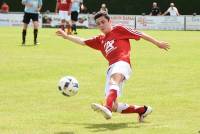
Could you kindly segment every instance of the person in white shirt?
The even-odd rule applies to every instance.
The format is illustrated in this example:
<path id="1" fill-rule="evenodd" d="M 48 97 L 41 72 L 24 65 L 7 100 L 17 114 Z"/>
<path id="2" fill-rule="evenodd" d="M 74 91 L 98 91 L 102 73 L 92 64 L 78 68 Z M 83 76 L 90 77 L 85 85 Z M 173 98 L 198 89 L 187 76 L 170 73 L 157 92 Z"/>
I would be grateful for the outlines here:
<path id="1" fill-rule="evenodd" d="M 104 11 L 108 13 L 108 10 L 105 3 L 104 2 L 101 6 L 100 11 Z"/>
<path id="2" fill-rule="evenodd" d="M 172 16 L 179 16 L 180 15 L 177 8 L 175 7 L 174 3 L 170 3 L 170 6 L 166 12 L 164 12 L 163 16 L 169 13 L 171 17 Z"/>

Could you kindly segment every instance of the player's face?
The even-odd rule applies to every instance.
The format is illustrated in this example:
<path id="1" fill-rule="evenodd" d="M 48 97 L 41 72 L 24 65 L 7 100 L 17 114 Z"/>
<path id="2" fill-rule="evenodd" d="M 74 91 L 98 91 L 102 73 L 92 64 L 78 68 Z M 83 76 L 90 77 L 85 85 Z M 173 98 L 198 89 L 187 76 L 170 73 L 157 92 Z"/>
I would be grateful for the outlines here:
<path id="1" fill-rule="evenodd" d="M 100 16 L 97 20 L 96 18 L 96 23 L 99 29 L 105 34 L 111 31 L 112 29 L 111 21 L 106 19 L 103 15 L 101 18 Z"/>

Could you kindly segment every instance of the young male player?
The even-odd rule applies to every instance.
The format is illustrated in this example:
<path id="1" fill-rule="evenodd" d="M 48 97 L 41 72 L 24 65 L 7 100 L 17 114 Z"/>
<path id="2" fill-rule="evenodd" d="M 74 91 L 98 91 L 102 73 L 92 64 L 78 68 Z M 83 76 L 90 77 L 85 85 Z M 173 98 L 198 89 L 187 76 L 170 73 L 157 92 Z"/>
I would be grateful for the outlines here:
<path id="1" fill-rule="evenodd" d="M 27 29 L 28 25 L 30 22 L 31 19 L 33 21 L 34 31 L 34 45 L 38 45 L 39 43 L 37 41 L 38 29 L 39 25 L 38 23 L 39 13 L 42 7 L 42 0 L 22 0 L 22 3 L 25 7 L 24 11 L 24 15 L 23 22 L 24 22 L 22 34 L 22 45 L 25 45 L 26 37 Z"/>
<path id="2" fill-rule="evenodd" d="M 138 113 L 140 122 L 143 122 L 144 118 L 152 112 L 152 108 L 149 106 L 141 106 L 131 105 L 124 103 L 118 103 L 117 98 L 121 95 L 122 89 L 122 85 L 124 81 L 129 79 L 132 71 L 130 63 L 130 44 L 129 39 L 133 39 L 138 40 L 141 38 L 152 43 L 161 49 L 168 50 L 169 46 L 167 42 L 160 41 L 142 32 L 140 32 L 132 28 L 119 25 L 112 27 L 110 18 L 106 12 L 98 12 L 94 17 L 97 25 L 103 34 L 96 37 L 90 39 L 86 39 L 71 35 L 67 35 L 66 33 L 61 30 L 59 30 L 56 32 L 58 36 L 62 36 L 64 38 L 81 45 L 86 45 L 101 52 L 108 61 L 109 65 L 107 72 L 106 84 L 105 91 L 106 96 L 105 101 L 106 101 L 105 105 L 94 103 L 91 106 L 93 110 L 101 112 L 106 119 L 110 119 L 112 116 L 112 112 L 117 112 L 125 114 L 132 113 Z"/>
<path id="3" fill-rule="evenodd" d="M 59 10 L 59 16 L 61 20 L 61 28 L 64 32 L 65 30 L 66 27 L 67 29 L 67 33 L 70 34 L 71 34 L 70 18 L 71 12 L 71 4 L 72 4 L 71 0 L 57 0 L 55 12 L 58 13 Z"/>

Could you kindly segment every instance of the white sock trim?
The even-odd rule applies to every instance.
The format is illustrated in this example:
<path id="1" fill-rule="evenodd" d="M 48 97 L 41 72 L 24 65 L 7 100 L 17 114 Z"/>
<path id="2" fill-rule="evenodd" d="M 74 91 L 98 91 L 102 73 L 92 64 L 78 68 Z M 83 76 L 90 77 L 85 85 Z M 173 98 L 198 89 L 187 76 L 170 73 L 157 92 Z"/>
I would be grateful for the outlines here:
<path id="1" fill-rule="evenodd" d="M 125 103 L 124 103 L 118 103 L 117 112 L 119 113 L 123 113 L 121 112 L 129 107 L 129 105 Z"/>

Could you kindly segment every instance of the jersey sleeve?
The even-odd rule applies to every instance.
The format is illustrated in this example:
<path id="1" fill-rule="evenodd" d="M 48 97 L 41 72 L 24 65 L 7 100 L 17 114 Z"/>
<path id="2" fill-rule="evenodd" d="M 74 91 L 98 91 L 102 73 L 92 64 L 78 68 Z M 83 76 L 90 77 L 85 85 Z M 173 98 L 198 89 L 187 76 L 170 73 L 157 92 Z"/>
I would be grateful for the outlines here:
<path id="1" fill-rule="evenodd" d="M 119 32 L 121 35 L 120 34 L 121 38 L 130 39 L 140 40 L 140 39 L 142 35 L 142 33 L 133 28 L 124 26 L 119 26 L 118 30 L 119 28 Z"/>
<path id="2" fill-rule="evenodd" d="M 88 39 L 84 41 L 85 44 L 91 48 L 98 50 L 100 50 L 101 43 L 100 38 L 100 37 L 95 37 Z"/>

